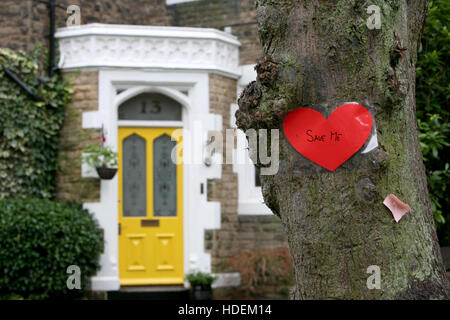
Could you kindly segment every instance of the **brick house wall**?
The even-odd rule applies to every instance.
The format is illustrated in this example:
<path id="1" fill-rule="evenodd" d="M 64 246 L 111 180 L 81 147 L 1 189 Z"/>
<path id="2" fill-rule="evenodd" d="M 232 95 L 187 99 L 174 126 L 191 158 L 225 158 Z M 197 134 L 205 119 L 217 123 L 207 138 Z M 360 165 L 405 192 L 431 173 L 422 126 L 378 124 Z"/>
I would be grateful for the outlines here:
<path id="1" fill-rule="evenodd" d="M 239 231 L 238 225 L 239 225 L 237 213 L 238 199 L 237 180 L 237 176 L 233 171 L 232 164 L 224 164 L 222 167 L 222 179 L 218 180 L 210 180 L 208 184 L 208 201 L 219 201 L 221 205 L 221 229 L 207 231 L 205 235 L 205 245 L 212 255 L 212 266 L 213 270 L 222 260 L 230 257 L 238 252 L 239 244 L 237 237 Z M 225 135 L 225 130 L 230 128 L 228 119 L 230 110 L 229 106 L 236 100 L 236 80 L 231 79 L 218 75 L 209 75 L 210 97 L 210 108 L 211 112 L 222 115 L 223 138 Z M 221 155 L 225 158 L 226 154 Z"/>
<path id="2" fill-rule="evenodd" d="M 89 0 L 59 0 L 56 12 L 56 26 L 61 27 L 65 26 L 67 15 L 65 8 L 72 4 L 81 6 L 81 24 L 93 23 L 124 24 L 142 25 L 207 27 L 221 29 L 228 26 L 232 26 L 232 34 L 238 37 L 241 43 L 240 64 L 253 64 L 261 54 L 261 47 L 258 40 L 255 17 L 256 13 L 253 0 L 214 0 L 189 2 L 166 6 L 164 0 L 135 0 L 131 1 L 125 0 L 106 1 L 102 0 L 93 1 Z M 31 0 L 1 0 L 0 5 L 0 46 L 31 53 L 38 42 L 46 47 L 48 39 L 49 27 L 48 9 L 45 4 Z"/>
<path id="3" fill-rule="evenodd" d="M 121 24 L 146 25 L 171 25 L 172 17 L 166 12 L 165 0 L 113 0 L 99 0 L 95 1 L 89 0 L 58 0 L 56 11 L 56 27 L 65 27 L 68 15 L 65 9 L 70 5 L 79 5 L 81 10 L 81 24 L 96 23 Z M 34 50 L 36 44 L 41 43 L 46 49 L 48 40 L 47 36 L 49 32 L 49 13 L 46 4 L 31 0 L 2 0 L 0 3 L 0 47 L 6 47 L 15 50 L 23 50 L 30 53 Z"/>
<path id="4" fill-rule="evenodd" d="M 86 202 L 96 202 L 100 201 L 100 180 L 95 178 L 83 178 L 81 174 L 81 163 L 82 149 L 88 144 L 101 144 L 101 134 L 100 130 L 92 129 L 82 129 L 82 112 L 98 110 L 98 71 L 78 72 L 64 73 L 64 77 L 72 77 L 75 92 L 70 103 L 65 108 L 66 113 L 62 130 L 60 134 L 59 151 L 59 161 L 60 167 L 58 168 L 57 181 L 58 186 L 57 191 L 57 198 L 61 200 L 70 200 Z"/>
<path id="5" fill-rule="evenodd" d="M 205 241 L 206 249 L 210 251 L 212 256 L 212 265 L 213 271 L 220 271 L 221 263 L 237 254 L 244 249 L 248 250 L 271 249 L 287 246 L 286 237 L 280 222 L 276 216 L 259 216 L 237 215 L 237 209 L 238 201 L 237 174 L 233 172 L 231 163 L 222 165 L 222 179 L 210 181 L 208 185 L 208 200 L 213 201 L 219 201 L 221 204 L 221 229 L 207 231 L 205 235 Z M 236 102 L 236 81 L 219 75 L 211 75 L 209 79 L 210 91 L 210 108 L 211 112 L 222 115 L 223 123 L 223 130 L 222 134 L 225 138 L 225 130 L 230 128 L 230 104 Z M 225 160 L 225 154 L 223 156 Z"/>
<path id="6" fill-rule="evenodd" d="M 222 30 L 226 27 L 231 27 L 231 33 L 237 37 L 241 43 L 240 54 L 240 65 L 250 64 L 254 64 L 261 55 L 262 50 L 258 38 L 256 16 L 256 12 L 254 4 L 254 0 L 203 0 L 176 4 L 167 7 L 167 12 L 172 18 L 172 25 L 175 26 L 201 27 L 214 28 Z"/>

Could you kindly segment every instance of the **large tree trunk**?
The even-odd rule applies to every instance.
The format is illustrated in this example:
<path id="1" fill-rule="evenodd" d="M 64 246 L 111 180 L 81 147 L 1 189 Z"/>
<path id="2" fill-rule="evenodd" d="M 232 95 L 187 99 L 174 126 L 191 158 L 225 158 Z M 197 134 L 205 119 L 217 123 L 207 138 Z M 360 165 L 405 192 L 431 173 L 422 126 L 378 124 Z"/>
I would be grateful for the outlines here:
<path id="1" fill-rule="evenodd" d="M 259 35 L 266 55 L 257 63 L 258 79 L 247 87 L 239 101 L 240 108 L 236 114 L 238 126 L 244 130 L 251 128 L 281 128 L 281 121 L 288 112 L 298 107 L 310 107 L 321 111 L 327 118 L 336 106 L 348 101 L 366 102 L 372 106 L 380 147 L 366 154 L 357 153 L 335 171 L 331 172 L 313 163 L 294 150 L 284 136 L 280 134 L 280 166 L 277 174 L 262 176 L 263 195 L 268 206 L 279 216 L 286 230 L 295 271 L 296 287 L 295 297 L 302 299 L 410 299 L 449 298 L 449 288 L 434 227 L 421 152 L 419 146 L 415 113 L 415 67 L 418 45 L 426 12 L 427 0 L 302 0 L 256 0 Z M 396 224 L 391 213 L 383 204 L 384 197 L 392 193 L 413 209 Z M 369 30 L 366 24 L 369 15 L 366 10 L 371 4 L 381 7 L 381 29 Z M 367 284 L 367 268 L 372 265 L 379 265 L 381 273 L 381 289 L 368 289 Z"/>

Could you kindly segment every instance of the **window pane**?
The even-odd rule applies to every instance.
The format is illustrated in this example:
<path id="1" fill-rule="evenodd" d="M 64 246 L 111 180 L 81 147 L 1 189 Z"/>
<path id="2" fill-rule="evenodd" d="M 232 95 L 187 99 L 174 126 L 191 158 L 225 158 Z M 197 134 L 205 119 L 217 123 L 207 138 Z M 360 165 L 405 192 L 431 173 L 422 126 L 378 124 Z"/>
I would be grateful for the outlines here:
<path id="1" fill-rule="evenodd" d="M 170 136 L 165 134 L 154 140 L 153 151 L 154 162 L 153 166 L 154 178 L 154 216 L 177 216 L 177 181 L 176 164 L 172 161 L 171 156 L 172 149 L 176 146 L 176 142 L 171 140 Z"/>
<path id="2" fill-rule="evenodd" d="M 123 140 L 123 216 L 127 217 L 146 216 L 146 143 L 144 139 L 134 134 L 133 134 Z"/>
<path id="3" fill-rule="evenodd" d="M 154 120 L 181 121 L 182 117 L 181 113 L 182 107 L 179 103 L 161 94 L 151 93 L 143 93 L 125 102 L 119 106 L 119 120 Z"/>

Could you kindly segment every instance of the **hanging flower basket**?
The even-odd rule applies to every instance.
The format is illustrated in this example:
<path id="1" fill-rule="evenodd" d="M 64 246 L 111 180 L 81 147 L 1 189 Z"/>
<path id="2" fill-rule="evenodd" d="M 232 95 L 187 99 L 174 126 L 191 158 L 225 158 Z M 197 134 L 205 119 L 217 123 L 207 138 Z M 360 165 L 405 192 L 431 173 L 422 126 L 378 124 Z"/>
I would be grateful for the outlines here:
<path id="1" fill-rule="evenodd" d="M 93 144 L 86 146 L 83 150 L 83 152 L 86 153 L 83 157 L 83 163 L 84 163 L 92 167 L 95 167 L 100 179 L 108 180 L 113 179 L 117 171 L 117 153 L 113 151 L 110 147 L 106 146 L 92 145 Z"/>
<path id="2" fill-rule="evenodd" d="M 109 180 L 113 179 L 117 171 L 117 168 L 100 167 L 96 167 L 96 170 L 100 178 L 104 180 Z"/>

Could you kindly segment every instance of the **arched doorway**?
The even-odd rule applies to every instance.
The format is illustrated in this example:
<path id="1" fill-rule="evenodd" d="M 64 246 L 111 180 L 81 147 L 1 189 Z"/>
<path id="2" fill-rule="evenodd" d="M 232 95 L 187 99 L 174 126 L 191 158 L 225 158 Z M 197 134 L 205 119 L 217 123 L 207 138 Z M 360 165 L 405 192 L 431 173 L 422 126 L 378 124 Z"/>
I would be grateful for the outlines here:
<path id="1" fill-rule="evenodd" d="M 182 104 L 160 93 L 144 92 L 122 103 L 118 109 L 119 123 L 127 123 L 118 129 L 119 169 L 118 173 L 119 193 L 119 276 L 121 285 L 184 284 L 183 255 L 183 170 L 180 158 L 181 141 L 176 142 L 171 139 L 172 132 L 182 127 Z M 172 161 L 172 152 L 177 157 L 176 162 Z"/>

